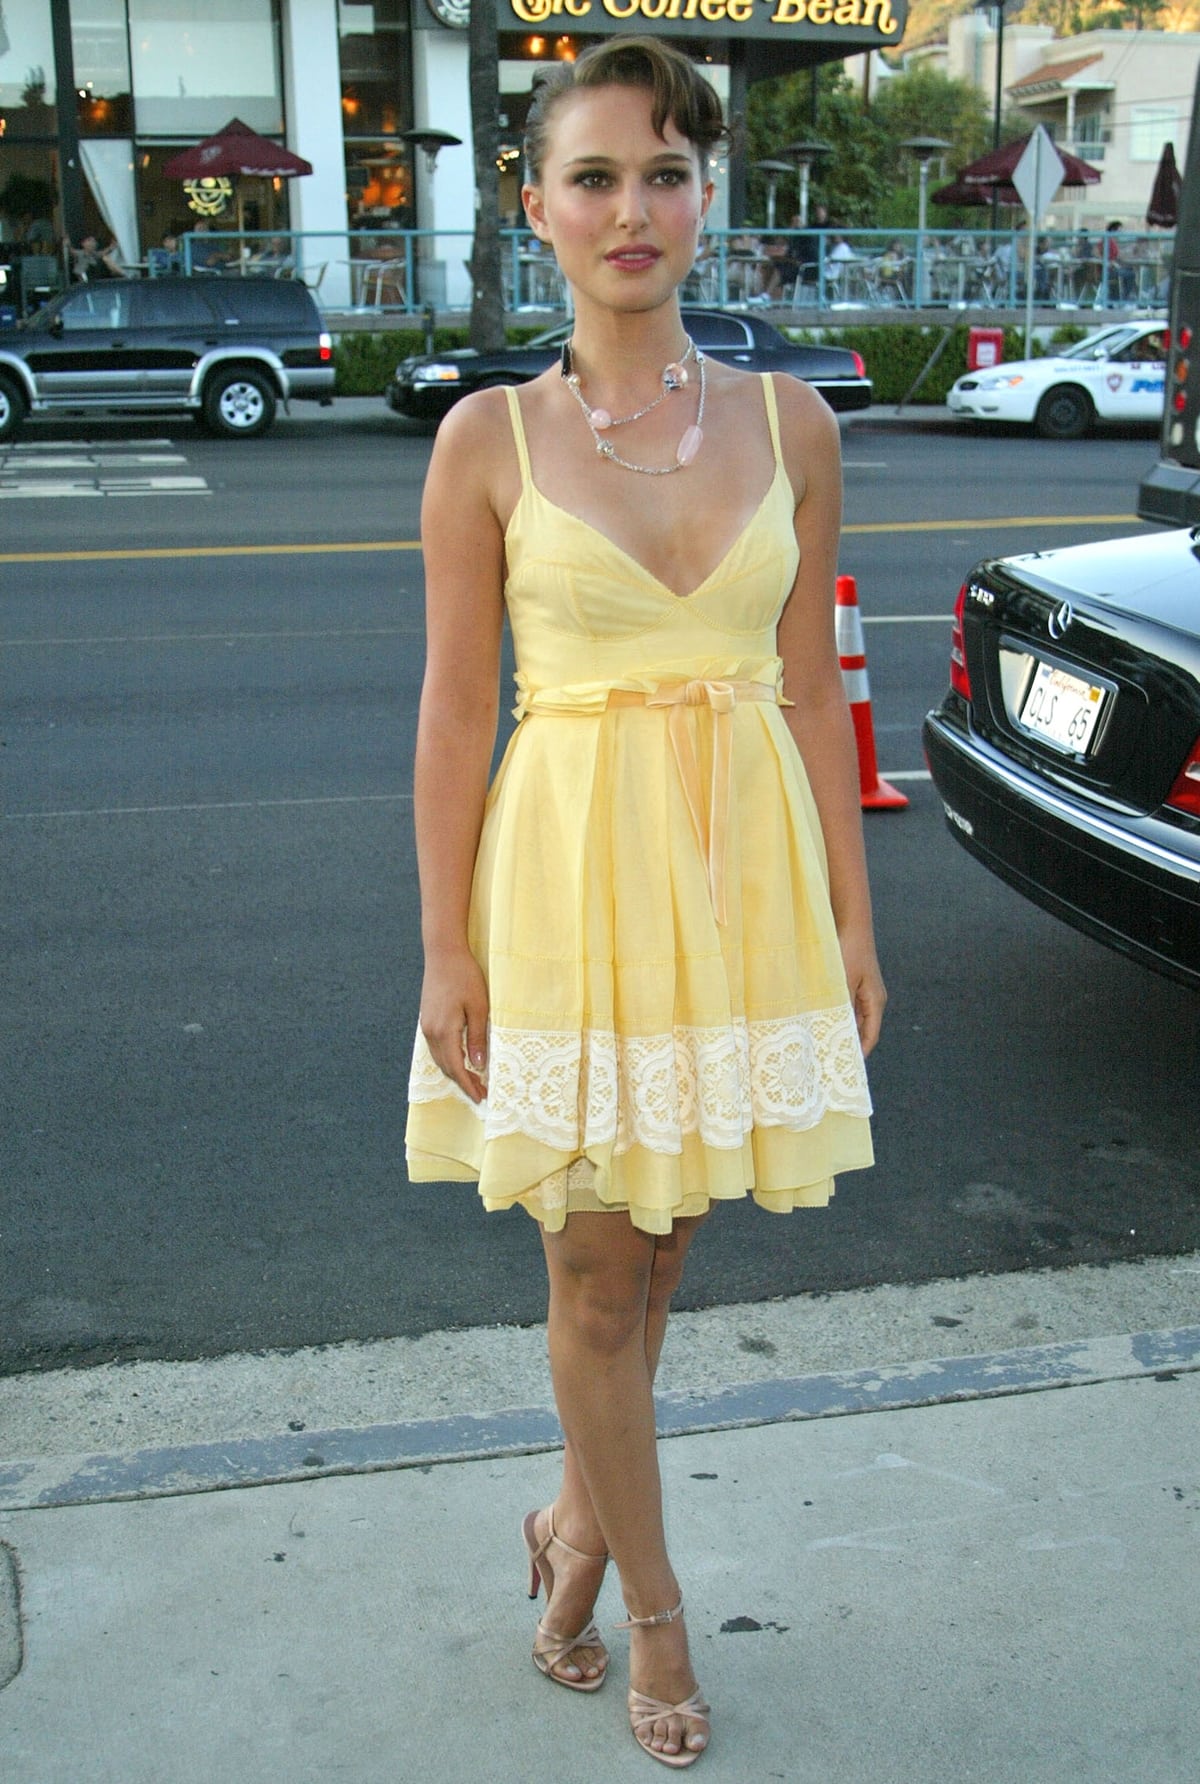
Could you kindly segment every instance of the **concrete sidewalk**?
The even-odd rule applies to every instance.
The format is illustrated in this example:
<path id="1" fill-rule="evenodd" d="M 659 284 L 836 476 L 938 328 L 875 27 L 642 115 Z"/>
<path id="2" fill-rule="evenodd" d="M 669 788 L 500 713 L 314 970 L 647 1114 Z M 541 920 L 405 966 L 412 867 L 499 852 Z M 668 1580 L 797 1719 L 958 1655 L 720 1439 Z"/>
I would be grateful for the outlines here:
<path id="1" fill-rule="evenodd" d="M 714 1741 L 695 1776 L 735 1784 L 758 1778 L 832 1784 L 930 1784 L 943 1778 L 997 1784 L 1180 1784 L 1193 1777 L 1200 1737 L 1198 1566 L 1200 1327 L 740 1385 L 723 1392 L 664 1395 L 662 1451 L 673 1547 L 685 1585 L 696 1670 L 714 1707 Z M 0 1467 L 0 1684 L 0 1750 L 8 1784 L 310 1784 L 344 1778 L 356 1784 L 616 1784 L 663 1775 L 635 1747 L 624 1720 L 625 1636 L 613 1635 L 613 1680 L 596 1698 L 555 1690 L 528 1661 L 534 1613 L 524 1595 L 518 1520 L 553 1493 L 557 1458 L 532 1428 L 539 1410 L 330 1432 Z M 601 1599 L 602 1624 L 622 1615 L 614 1578 Z"/>

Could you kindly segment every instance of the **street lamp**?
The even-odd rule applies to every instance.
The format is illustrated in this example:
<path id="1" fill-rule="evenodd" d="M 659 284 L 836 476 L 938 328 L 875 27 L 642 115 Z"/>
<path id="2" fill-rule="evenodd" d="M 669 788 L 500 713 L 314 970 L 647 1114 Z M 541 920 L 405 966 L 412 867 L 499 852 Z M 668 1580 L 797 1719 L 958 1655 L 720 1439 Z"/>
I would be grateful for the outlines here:
<path id="1" fill-rule="evenodd" d="M 1007 0 L 975 0 L 974 10 L 994 14 L 996 31 L 993 119 L 993 151 L 999 150 L 1001 140 L 1005 17 Z M 994 187 L 992 195 L 992 211 L 991 226 L 994 233 L 999 227 L 999 200 L 998 187 Z"/>
<path id="2" fill-rule="evenodd" d="M 432 188 L 437 156 L 442 147 L 461 146 L 462 139 L 448 132 L 433 127 L 414 127 L 399 133 L 400 139 L 423 153 L 429 187 L 430 211 L 434 210 L 432 199 Z M 420 241 L 417 250 L 418 255 L 433 249 L 433 259 L 426 258 L 420 275 L 421 297 L 427 296 L 426 286 L 432 286 L 430 302 L 445 301 L 444 289 L 439 293 L 439 285 L 444 285 L 444 263 L 439 271 L 436 253 L 436 237 L 427 245 Z"/>
<path id="3" fill-rule="evenodd" d="M 432 178 L 435 168 L 438 152 L 443 148 L 453 146 L 461 146 L 461 139 L 448 132 L 428 127 L 414 127 L 399 133 L 400 139 L 423 151 L 428 175 Z"/>
<path id="4" fill-rule="evenodd" d="M 917 253 L 917 275 L 914 295 L 918 308 L 925 303 L 927 295 L 927 282 L 924 249 L 927 209 L 927 192 L 930 162 L 953 146 L 948 141 L 934 137 L 914 137 L 901 143 L 901 147 L 914 155 L 918 162 L 919 176 Z"/>
<path id="5" fill-rule="evenodd" d="M 793 163 L 775 159 L 764 159 L 753 164 L 756 169 L 767 176 L 766 229 L 771 230 L 775 229 L 776 215 L 776 188 L 780 176 L 794 172 Z"/>
<path id="6" fill-rule="evenodd" d="M 808 222 L 809 180 L 811 170 L 823 157 L 833 153 L 832 145 L 818 140 L 804 140 L 786 145 L 779 153 L 789 158 L 799 171 L 799 210 L 800 226 L 806 229 Z"/>

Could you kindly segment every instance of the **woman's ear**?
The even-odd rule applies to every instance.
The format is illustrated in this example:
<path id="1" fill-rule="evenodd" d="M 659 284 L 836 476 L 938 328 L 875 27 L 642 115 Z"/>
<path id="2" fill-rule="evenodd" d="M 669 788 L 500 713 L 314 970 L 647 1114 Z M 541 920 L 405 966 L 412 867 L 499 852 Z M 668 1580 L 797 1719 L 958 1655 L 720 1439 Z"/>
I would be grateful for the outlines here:
<path id="1" fill-rule="evenodd" d="M 533 185 L 524 185 L 521 190 L 521 197 L 529 227 L 542 242 L 549 242 L 550 238 L 548 226 L 546 222 L 540 187 Z"/>
<path id="2" fill-rule="evenodd" d="M 702 188 L 702 198 L 700 216 L 700 226 L 702 230 L 715 193 L 715 184 L 709 180 Z"/>

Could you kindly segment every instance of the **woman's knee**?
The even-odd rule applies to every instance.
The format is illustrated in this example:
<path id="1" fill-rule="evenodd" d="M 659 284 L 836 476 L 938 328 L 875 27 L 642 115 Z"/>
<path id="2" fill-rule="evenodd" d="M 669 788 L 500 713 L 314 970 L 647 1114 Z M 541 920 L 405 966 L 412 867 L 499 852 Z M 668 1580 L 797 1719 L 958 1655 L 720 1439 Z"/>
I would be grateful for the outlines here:
<path id="1" fill-rule="evenodd" d="M 572 1216 L 562 1233 L 544 1238 L 550 1280 L 552 1321 L 564 1324 L 594 1352 L 616 1354 L 643 1330 L 654 1259 L 654 1240 L 630 1228 L 618 1228 L 615 1215 Z"/>

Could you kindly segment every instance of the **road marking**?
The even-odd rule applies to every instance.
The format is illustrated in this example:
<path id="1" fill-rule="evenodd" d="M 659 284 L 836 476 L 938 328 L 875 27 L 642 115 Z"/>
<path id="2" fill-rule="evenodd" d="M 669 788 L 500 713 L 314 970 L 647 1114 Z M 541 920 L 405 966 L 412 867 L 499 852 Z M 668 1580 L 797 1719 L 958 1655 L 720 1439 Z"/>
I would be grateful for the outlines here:
<path id="1" fill-rule="evenodd" d="M 1137 515 L 1130 513 L 1115 514 L 1046 516 L 1001 516 L 959 520 L 936 520 L 845 524 L 842 529 L 843 534 L 913 533 L 935 531 L 964 531 L 1020 527 L 1025 528 L 1050 527 L 1143 524 Z"/>
<path id="2" fill-rule="evenodd" d="M 146 443 L 153 449 L 130 450 L 123 442 L 115 442 L 111 448 L 101 442 L 73 442 L 66 444 L 22 446 L 0 451 L 0 500 L 86 498 L 135 495 L 208 495 L 212 492 L 202 476 L 164 473 L 164 467 L 188 464 L 188 460 L 170 441 Z M 62 476 L 63 471 L 79 473 L 74 476 Z"/>
<path id="3" fill-rule="evenodd" d="M 411 791 L 389 794 L 306 797 L 138 806 L 134 807 L 57 809 L 0 813 L 0 820 L 4 822 L 158 815 L 199 814 L 204 812 L 281 809 L 286 808 L 391 803 L 412 801 Z"/>
<path id="4" fill-rule="evenodd" d="M 204 478 L 183 476 L 171 477 L 114 478 L 99 476 L 93 481 L 40 481 L 14 485 L 0 484 L 0 499 L 49 499 L 69 497 L 95 498 L 99 497 L 156 494 L 212 494 Z"/>
<path id="5" fill-rule="evenodd" d="M 0 564 L 45 564 L 216 558 L 354 554 L 420 551 L 420 540 L 312 542 L 285 544 L 201 546 L 0 553 Z M 1087 527 L 1142 523 L 1135 514 L 995 517 L 951 520 L 846 524 L 842 530 L 845 535 L 984 530 L 992 528 Z"/>
<path id="6" fill-rule="evenodd" d="M 204 546 L 111 549 L 0 553 L 0 564 L 47 564 L 171 560 L 186 559 L 382 553 L 417 551 L 421 549 L 419 540 L 388 541 Z"/>
<path id="7" fill-rule="evenodd" d="M 881 778 L 888 781 L 928 781 L 932 778 L 929 770 L 889 770 L 884 772 Z"/>
<path id="8" fill-rule="evenodd" d="M 272 630 L 251 632 L 221 631 L 207 633 L 59 636 L 0 639 L 0 649 L 26 648 L 128 646 L 179 644 L 227 644 L 303 641 L 348 641 L 415 636 L 419 629 L 407 625 L 370 628 L 291 630 Z M 935 614 L 862 616 L 864 625 L 934 624 L 950 625 L 953 615 L 948 607 L 945 612 Z"/>
<path id="9" fill-rule="evenodd" d="M 369 639 L 417 635 L 417 627 L 394 627 L 246 632 L 225 631 L 202 634 L 101 635 L 77 637 L 55 637 L 0 639 L 0 648 L 77 646 L 84 647 L 167 644 L 176 643 L 221 643 L 225 644 L 267 642 Z"/>

